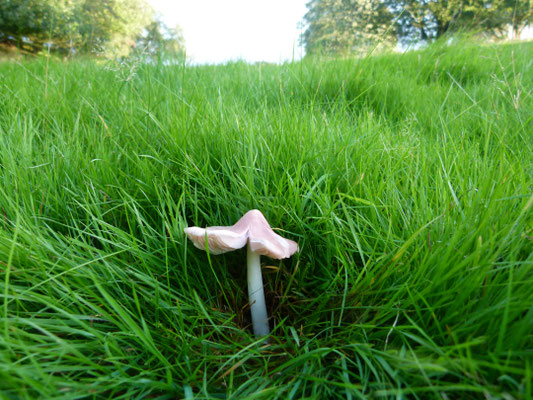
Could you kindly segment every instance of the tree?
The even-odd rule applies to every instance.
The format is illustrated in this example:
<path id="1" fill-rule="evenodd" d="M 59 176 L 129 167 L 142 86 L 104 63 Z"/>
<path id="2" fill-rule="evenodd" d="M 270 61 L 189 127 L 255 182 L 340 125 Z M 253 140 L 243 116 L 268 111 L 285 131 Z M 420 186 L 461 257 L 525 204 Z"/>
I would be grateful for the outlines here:
<path id="1" fill-rule="evenodd" d="M 308 11 L 304 17 L 307 27 L 302 37 L 302 41 L 308 54 L 317 53 L 333 54 L 353 52 L 358 49 L 365 49 L 379 42 L 389 44 L 395 42 L 395 29 L 389 29 L 392 25 L 392 15 L 384 4 L 378 0 L 312 0 L 307 3 Z"/>
<path id="2" fill-rule="evenodd" d="M 408 41 L 414 38 L 419 38 L 423 40 L 427 40 L 431 38 L 436 25 L 433 17 L 428 7 L 429 0 L 384 0 L 384 3 L 395 17 L 398 36 L 401 41 Z"/>
<path id="3" fill-rule="evenodd" d="M 519 39 L 524 28 L 533 23 L 533 3 L 529 0 L 500 0 L 500 7 L 502 11 L 504 22 L 508 24 L 512 29 L 513 39 Z"/>
<path id="4" fill-rule="evenodd" d="M 492 32 L 498 29 L 500 24 L 498 17 L 502 11 L 498 0 L 494 1 L 478 0 L 452 0 L 450 1 L 433 1 L 429 2 L 428 7 L 435 19 L 436 23 L 435 37 L 440 37 L 447 33 L 461 31 L 481 31 Z"/>
<path id="5" fill-rule="evenodd" d="M 0 0 L 0 42 L 14 45 L 22 49 L 26 49 L 30 51 L 39 51 L 42 47 L 44 42 L 48 41 L 50 37 L 59 37 L 65 34 L 68 29 L 68 21 L 73 8 L 73 1 L 69 0 Z"/>
<path id="6" fill-rule="evenodd" d="M 430 41 L 451 33 L 462 31 L 487 32 L 493 35 L 502 35 L 510 26 L 515 38 L 519 38 L 523 29 L 531 23 L 533 18 L 533 8 L 530 0 L 351 0 L 310 0 L 307 5 L 309 10 L 304 19 L 307 23 L 307 28 L 303 35 L 302 40 L 308 53 L 315 53 L 319 51 L 327 53 L 345 53 L 368 47 L 380 40 L 391 44 L 395 41 L 390 35 L 397 35 L 398 40 L 405 42 L 413 40 Z M 390 29 L 393 20 L 395 23 L 394 29 Z"/>
<path id="7" fill-rule="evenodd" d="M 170 28 L 164 24 L 161 20 L 154 20 L 145 29 L 144 33 L 138 38 L 136 46 L 139 52 L 152 56 L 179 57 L 183 55 L 185 51 L 184 40 L 182 32 L 179 27 L 174 28 Z"/>
<path id="8" fill-rule="evenodd" d="M 150 23 L 153 19 L 153 11 L 144 0 L 78 0 L 75 16 L 78 27 L 79 39 L 78 48 L 83 52 L 100 52 L 122 56 L 126 55 L 135 44 L 135 40 Z"/>
<path id="9" fill-rule="evenodd" d="M 430 0 L 384 0 L 386 5 L 397 18 L 398 29 L 400 40 L 405 41 L 416 39 L 429 40 L 439 38 L 446 34 L 462 31 L 482 31 L 494 34 L 500 32 L 515 19 L 517 28 L 520 32 L 528 24 L 531 18 L 531 8 L 529 1 L 517 0 L 495 0 L 491 1 L 481 0 L 446 0 L 442 1 Z"/>
<path id="10" fill-rule="evenodd" d="M 153 11 L 145 0 L 0 0 L 0 41 L 29 51 L 36 52 L 40 51 L 45 43 L 50 43 L 53 51 L 68 52 L 108 54 L 118 56 L 124 56 L 134 47 L 137 39 L 143 31 L 153 20 Z"/>

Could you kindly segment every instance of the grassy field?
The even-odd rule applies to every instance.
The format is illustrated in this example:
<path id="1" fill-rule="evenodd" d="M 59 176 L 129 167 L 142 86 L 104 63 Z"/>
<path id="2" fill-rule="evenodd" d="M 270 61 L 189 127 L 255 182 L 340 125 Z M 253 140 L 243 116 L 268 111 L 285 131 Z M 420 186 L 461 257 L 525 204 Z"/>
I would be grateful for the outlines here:
<path id="1" fill-rule="evenodd" d="M 498 45 L 458 44 L 448 47 L 440 43 L 421 51 L 355 60 L 310 60 L 282 65 L 176 66 L 39 60 L 0 63 L 0 398 L 233 399 L 484 398 L 527 399 L 533 390 L 533 43 Z M 273 331 L 269 340 L 253 338 L 247 306 L 245 250 L 210 257 L 187 242 L 182 230 L 187 226 L 231 225 L 252 208 L 260 209 L 281 235 L 299 242 L 300 252 L 286 261 L 262 259 L 267 301 Z"/>

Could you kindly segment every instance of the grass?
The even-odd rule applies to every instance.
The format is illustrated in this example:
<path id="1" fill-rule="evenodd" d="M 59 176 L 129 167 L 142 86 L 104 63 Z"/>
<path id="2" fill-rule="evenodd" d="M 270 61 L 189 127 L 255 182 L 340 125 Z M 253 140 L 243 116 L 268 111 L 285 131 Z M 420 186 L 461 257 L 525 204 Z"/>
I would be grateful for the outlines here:
<path id="1" fill-rule="evenodd" d="M 450 47 L 440 43 L 421 51 L 351 60 L 309 60 L 281 65 L 170 66 L 126 63 L 38 60 L 0 64 L 0 395 L 1 399 L 148 398 L 306 399 L 361 398 L 531 398 L 533 377 L 533 133 L 533 43 L 484 46 L 461 42 Z M 283 262 L 263 258 L 266 296 L 273 330 L 269 343 L 252 335 L 247 304 L 244 250 L 212 257 L 188 244 L 182 232 L 185 226 L 230 225 L 251 208 L 259 208 L 282 235 L 299 242 L 300 253 Z"/>

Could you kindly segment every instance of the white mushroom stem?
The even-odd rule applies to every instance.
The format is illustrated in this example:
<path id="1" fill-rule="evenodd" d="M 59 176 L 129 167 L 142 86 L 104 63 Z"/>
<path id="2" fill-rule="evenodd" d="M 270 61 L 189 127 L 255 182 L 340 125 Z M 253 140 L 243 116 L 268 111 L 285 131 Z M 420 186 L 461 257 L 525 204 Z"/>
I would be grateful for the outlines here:
<path id="1" fill-rule="evenodd" d="M 198 249 L 207 250 L 212 254 L 220 254 L 247 246 L 247 274 L 249 298 L 254 334 L 258 336 L 264 336 L 270 333 L 260 265 L 260 256 L 264 255 L 276 259 L 287 259 L 299 250 L 296 242 L 282 237 L 273 231 L 263 214 L 258 210 L 250 210 L 232 226 L 213 226 L 205 228 L 197 227 L 188 227 L 183 230 Z"/>
<path id="2" fill-rule="evenodd" d="M 247 246 L 247 275 L 248 287 L 249 301 L 251 308 L 251 314 L 254 334 L 258 336 L 264 336 L 270 333 L 268 321 L 268 317 L 265 300 L 262 276 L 260 262 L 260 255 L 252 251 L 249 244 Z"/>

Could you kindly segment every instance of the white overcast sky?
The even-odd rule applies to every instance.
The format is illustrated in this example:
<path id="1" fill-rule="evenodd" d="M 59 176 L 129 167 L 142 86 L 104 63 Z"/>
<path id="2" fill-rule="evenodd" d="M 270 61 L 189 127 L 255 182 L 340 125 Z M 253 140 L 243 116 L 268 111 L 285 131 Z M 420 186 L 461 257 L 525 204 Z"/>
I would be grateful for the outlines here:
<path id="1" fill-rule="evenodd" d="M 299 43 L 299 37 L 302 32 L 299 26 L 307 9 L 305 5 L 308 0 L 147 0 L 170 28 L 177 25 L 182 28 L 188 57 L 195 63 L 220 63 L 232 60 L 279 62 L 301 58 L 303 51 Z"/>

